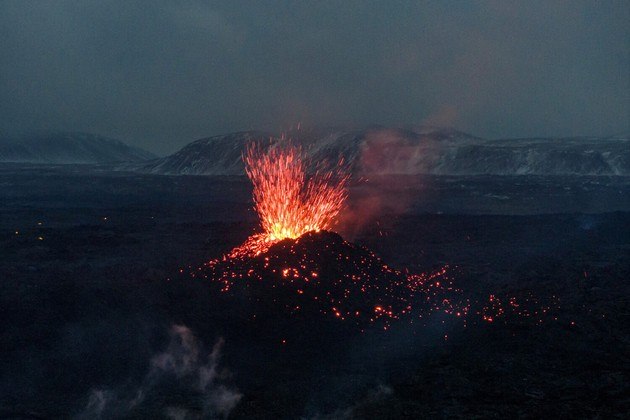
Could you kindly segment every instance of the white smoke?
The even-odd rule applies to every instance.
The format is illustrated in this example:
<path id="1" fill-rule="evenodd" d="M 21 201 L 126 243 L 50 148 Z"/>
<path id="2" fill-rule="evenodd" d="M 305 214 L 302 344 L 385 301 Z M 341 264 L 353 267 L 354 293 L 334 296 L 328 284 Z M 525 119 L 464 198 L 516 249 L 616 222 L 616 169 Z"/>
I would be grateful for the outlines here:
<path id="1" fill-rule="evenodd" d="M 172 325 L 170 332 L 170 341 L 167 349 L 151 358 L 151 368 L 139 385 L 134 387 L 122 387 L 118 390 L 106 389 L 96 389 L 91 391 L 86 405 L 82 412 L 75 417 L 79 419 L 103 419 L 123 417 L 129 415 L 150 416 L 156 414 L 156 410 L 160 410 L 159 415 L 174 419 L 203 418 L 225 418 L 238 403 L 242 396 L 238 391 L 227 386 L 223 382 L 230 377 L 228 371 L 218 368 L 224 341 L 221 337 L 215 344 L 210 354 L 205 356 L 197 339 L 188 327 L 181 325 Z M 160 395 L 165 391 L 190 397 L 186 404 L 177 405 L 169 404 L 165 407 L 155 407 Z"/>

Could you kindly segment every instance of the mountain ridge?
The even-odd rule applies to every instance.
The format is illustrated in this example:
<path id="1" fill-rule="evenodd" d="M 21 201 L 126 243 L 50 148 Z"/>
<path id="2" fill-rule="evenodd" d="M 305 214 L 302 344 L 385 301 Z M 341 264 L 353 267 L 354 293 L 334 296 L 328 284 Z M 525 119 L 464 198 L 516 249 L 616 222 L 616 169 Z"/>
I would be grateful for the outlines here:
<path id="1" fill-rule="evenodd" d="M 0 162 L 55 164 L 104 164 L 126 162 L 139 162 L 156 158 L 152 153 L 136 147 L 130 146 L 121 141 L 89 133 L 75 132 L 44 132 L 16 138 L 0 138 Z"/>
<path id="2" fill-rule="evenodd" d="M 301 144 L 310 162 L 336 162 L 342 157 L 354 174 L 362 176 L 377 175 L 418 175 L 422 174 L 445 175 L 585 175 L 630 176 L 630 139 L 621 137 L 583 137 L 496 139 L 486 139 L 449 128 L 418 126 L 398 128 L 373 126 L 363 129 L 347 129 L 336 127 L 295 130 L 285 133 L 283 137 L 293 139 Z M 173 175 L 244 175 L 244 170 L 241 156 L 247 142 L 256 141 L 272 147 L 284 140 L 270 133 L 258 131 L 244 131 L 200 139 L 188 144 L 174 154 L 138 165 L 134 169 L 140 172 Z"/>

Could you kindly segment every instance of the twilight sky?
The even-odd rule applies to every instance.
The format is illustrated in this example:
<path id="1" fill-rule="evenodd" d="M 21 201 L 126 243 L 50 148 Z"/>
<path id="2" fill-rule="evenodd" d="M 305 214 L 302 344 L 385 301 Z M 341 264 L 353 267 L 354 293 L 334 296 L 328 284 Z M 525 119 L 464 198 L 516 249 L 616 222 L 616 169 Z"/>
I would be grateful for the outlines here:
<path id="1" fill-rule="evenodd" d="M 169 153 L 200 137 L 249 129 L 281 130 L 299 122 L 306 125 L 429 124 L 450 126 L 484 137 L 509 137 L 630 134 L 630 1 L 582 1 L 344 1 L 73 0 L 0 0 L 0 135 L 13 135 L 34 130 L 85 131 L 110 136 L 159 153 Z"/>

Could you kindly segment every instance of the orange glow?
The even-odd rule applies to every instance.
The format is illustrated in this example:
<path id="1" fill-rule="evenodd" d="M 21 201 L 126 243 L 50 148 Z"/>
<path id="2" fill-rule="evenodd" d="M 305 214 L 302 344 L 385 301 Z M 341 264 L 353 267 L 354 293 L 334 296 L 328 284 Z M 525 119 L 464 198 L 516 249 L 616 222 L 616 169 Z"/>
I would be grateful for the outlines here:
<path id="1" fill-rule="evenodd" d="M 272 145 L 266 150 L 256 143 L 249 144 L 243 156 L 247 174 L 253 185 L 254 207 L 259 217 L 263 233 L 251 236 L 244 244 L 233 251 L 232 255 L 246 254 L 255 255 L 265 251 L 272 244 L 287 238 L 295 239 L 308 232 L 330 229 L 333 224 L 347 197 L 346 186 L 349 177 L 344 169 L 342 160 L 334 167 L 326 169 L 320 164 L 309 173 L 309 165 L 304 161 L 302 148 L 287 141 L 287 143 Z"/>

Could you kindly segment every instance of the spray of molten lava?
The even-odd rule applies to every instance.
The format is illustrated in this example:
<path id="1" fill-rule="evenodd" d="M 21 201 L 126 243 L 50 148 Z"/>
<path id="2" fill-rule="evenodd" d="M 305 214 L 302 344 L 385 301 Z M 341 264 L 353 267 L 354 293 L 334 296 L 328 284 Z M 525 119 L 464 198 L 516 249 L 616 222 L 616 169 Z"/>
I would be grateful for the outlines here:
<path id="1" fill-rule="evenodd" d="M 266 250 L 271 245 L 285 238 L 295 239 L 308 232 L 326 230 L 331 228 L 335 218 L 341 209 L 347 196 L 346 187 L 348 176 L 341 159 L 335 167 L 327 168 L 320 164 L 313 169 L 304 161 L 302 148 L 289 142 L 277 144 L 265 149 L 259 144 L 253 143 L 248 146 L 243 156 L 247 174 L 253 185 L 253 195 L 255 208 L 260 220 L 263 232 L 252 236 L 244 244 L 233 251 L 233 255 L 256 255 Z"/>

